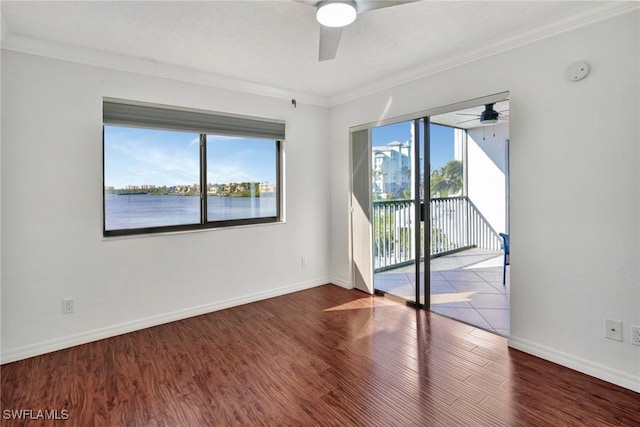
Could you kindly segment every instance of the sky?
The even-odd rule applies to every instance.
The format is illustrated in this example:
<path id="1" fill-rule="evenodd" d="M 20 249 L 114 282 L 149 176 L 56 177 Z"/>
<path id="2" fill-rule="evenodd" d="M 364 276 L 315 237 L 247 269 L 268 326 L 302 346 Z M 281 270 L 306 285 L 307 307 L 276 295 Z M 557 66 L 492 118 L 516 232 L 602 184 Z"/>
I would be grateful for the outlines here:
<path id="1" fill-rule="evenodd" d="M 430 127 L 431 132 L 430 136 L 431 150 L 430 156 L 431 170 L 439 169 L 448 162 L 454 159 L 454 139 L 453 128 L 431 124 Z M 393 141 L 406 142 L 410 142 L 412 138 L 411 133 L 411 121 L 406 121 L 384 126 L 378 127 L 372 129 L 372 146 L 384 146 Z"/>
<path id="2" fill-rule="evenodd" d="M 199 183 L 199 134 L 193 133 L 111 126 L 105 126 L 105 146 L 104 150 L 105 174 L 105 185 L 120 188 L 130 185 L 137 186 L 142 185 L 169 186 Z M 275 141 L 270 140 L 208 135 L 207 140 L 207 183 L 252 182 L 275 182 Z"/>
<path id="3" fill-rule="evenodd" d="M 138 186 L 143 185 L 168 186 L 194 184 L 199 183 L 199 134 L 193 133 L 114 126 L 105 126 L 105 185 L 116 188 L 123 188 L 128 185 Z M 207 139 L 207 183 L 249 182 L 276 182 L 275 157 L 275 141 L 271 140 L 209 135 Z M 431 171 L 441 167 L 453 158 L 453 129 L 437 125 L 431 125 Z M 407 142 L 411 140 L 411 122 L 407 121 L 372 129 L 372 146 L 384 146 L 393 141 Z"/>

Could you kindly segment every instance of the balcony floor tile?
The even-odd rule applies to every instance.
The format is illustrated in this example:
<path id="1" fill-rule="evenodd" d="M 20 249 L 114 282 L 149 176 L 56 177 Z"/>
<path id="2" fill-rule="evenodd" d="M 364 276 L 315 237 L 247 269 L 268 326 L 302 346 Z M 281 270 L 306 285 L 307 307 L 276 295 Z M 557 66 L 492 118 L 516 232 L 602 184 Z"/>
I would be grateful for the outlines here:
<path id="1" fill-rule="evenodd" d="M 509 266 L 507 268 L 506 285 L 502 285 L 502 270 L 503 254 L 499 252 L 477 249 L 472 249 L 434 259 L 430 261 L 431 298 L 431 311 L 447 316 L 482 329 L 505 336 L 509 336 L 510 298 Z M 415 297 L 415 279 L 414 266 L 410 265 L 376 274 L 374 280 L 376 289 L 411 300 Z"/>
<path id="2" fill-rule="evenodd" d="M 509 295 L 490 293 L 478 293 L 471 296 L 472 303 L 475 308 L 480 309 L 504 309 L 509 308 L 510 304 L 510 297 Z"/>
<path id="3" fill-rule="evenodd" d="M 481 316 L 490 324 L 492 328 L 497 329 L 509 329 L 510 325 L 510 314 L 509 310 L 501 309 L 476 309 Z"/>
<path id="4" fill-rule="evenodd" d="M 445 279 L 451 282 L 459 282 L 457 281 L 466 282 L 484 282 L 485 280 L 473 271 L 457 270 L 450 270 L 446 271 L 441 271 L 441 273 Z"/>

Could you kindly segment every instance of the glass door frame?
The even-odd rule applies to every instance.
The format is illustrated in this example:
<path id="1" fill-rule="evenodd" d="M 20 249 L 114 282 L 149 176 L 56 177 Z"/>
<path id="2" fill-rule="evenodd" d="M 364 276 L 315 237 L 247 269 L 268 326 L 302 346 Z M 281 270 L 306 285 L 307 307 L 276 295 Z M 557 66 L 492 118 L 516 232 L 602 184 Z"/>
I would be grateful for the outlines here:
<path id="1" fill-rule="evenodd" d="M 430 176 L 429 172 L 430 162 L 430 134 L 429 129 L 430 117 L 437 115 L 502 101 L 509 100 L 509 92 L 505 91 L 491 95 L 472 99 L 466 101 L 454 103 L 414 113 L 382 120 L 372 123 L 352 127 L 348 130 L 352 136 L 357 131 L 367 130 L 386 125 L 406 121 L 413 121 L 414 131 L 414 156 L 415 160 L 420 160 L 420 120 L 423 120 L 423 136 L 424 140 L 423 149 L 423 161 L 422 166 L 415 162 L 414 172 L 415 210 L 416 225 L 414 229 L 415 264 L 415 301 L 409 301 L 408 304 L 426 310 L 430 310 L 430 296 L 431 292 L 429 256 L 431 243 L 430 238 L 431 216 L 429 199 L 430 195 Z M 424 267 L 422 273 L 420 269 L 420 243 L 424 244 Z M 422 179 L 423 190 L 422 199 L 420 199 L 420 165 L 424 171 Z M 424 302 L 420 300 L 421 272 L 422 276 Z M 424 238 L 420 236 L 420 224 L 424 227 Z M 370 253 L 373 258 L 373 246 L 371 242 L 370 247 Z M 371 267 L 371 275 L 373 278 L 373 261 Z M 368 185 L 371 186 L 371 176 L 369 176 Z M 369 148 L 371 146 L 369 131 Z M 353 240 L 350 245 L 353 251 Z M 354 260 L 352 255 L 352 265 Z"/>
<path id="2" fill-rule="evenodd" d="M 413 305 L 426 310 L 430 310 L 430 268 L 428 268 L 429 252 L 431 242 L 430 229 L 430 203 L 424 203 L 430 196 L 430 176 L 429 172 L 430 156 L 430 121 L 429 116 L 413 119 L 414 131 L 414 158 L 418 160 L 414 169 L 415 197 L 415 212 L 416 224 L 414 228 L 415 250 L 415 301 Z M 423 297 L 421 300 L 421 283 L 423 283 Z M 421 256 L 425 258 L 420 269 Z M 422 155 L 422 165 L 418 163 Z M 423 190 L 421 195 L 420 190 L 421 184 Z M 422 133 L 420 125 L 422 121 Z M 422 153 L 420 151 L 422 145 Z"/>

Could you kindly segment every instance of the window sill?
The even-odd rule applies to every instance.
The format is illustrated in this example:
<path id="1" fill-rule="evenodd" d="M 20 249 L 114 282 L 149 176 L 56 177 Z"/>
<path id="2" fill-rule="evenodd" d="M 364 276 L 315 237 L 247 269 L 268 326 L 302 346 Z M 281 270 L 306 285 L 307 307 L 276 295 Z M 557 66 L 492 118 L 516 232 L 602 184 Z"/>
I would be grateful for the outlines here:
<path id="1" fill-rule="evenodd" d="M 286 224 L 285 219 L 280 221 L 254 224 L 246 224 L 221 227 L 203 228 L 188 230 L 183 230 L 163 231 L 152 233 L 147 233 L 111 236 L 102 236 L 102 241 L 107 242 L 133 239 L 150 238 L 174 235 L 190 234 L 208 232 L 217 232 L 240 229 L 262 227 L 277 226 Z"/>

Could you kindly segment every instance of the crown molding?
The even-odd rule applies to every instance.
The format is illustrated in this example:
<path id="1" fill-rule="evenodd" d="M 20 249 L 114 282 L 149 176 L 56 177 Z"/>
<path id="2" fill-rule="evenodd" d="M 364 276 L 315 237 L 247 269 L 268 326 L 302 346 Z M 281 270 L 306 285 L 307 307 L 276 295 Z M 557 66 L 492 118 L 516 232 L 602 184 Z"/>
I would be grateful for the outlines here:
<path id="1" fill-rule="evenodd" d="M 62 43 L 31 37 L 9 32 L 8 36 L 2 38 L 2 49 L 94 66 L 179 81 L 251 94 L 289 100 L 294 98 L 299 103 L 304 103 L 328 108 L 328 99 L 325 97 L 293 91 L 207 72 L 190 68 L 182 67 L 105 51 L 74 46 Z"/>
<path id="2" fill-rule="evenodd" d="M 393 75 L 333 96 L 321 96 L 303 93 L 197 70 L 95 49 L 84 48 L 42 39 L 12 33 L 3 16 L 1 21 L 2 31 L 2 49 L 25 53 L 105 68 L 197 84 L 251 94 L 283 99 L 295 99 L 299 102 L 322 107 L 332 107 L 346 103 L 405 84 L 506 51 L 639 9 L 640 3 L 634 1 L 606 2 L 588 11 L 541 25 L 523 32 L 519 31 L 502 37 L 496 41 L 472 52 L 462 50 L 420 67 Z"/>
<path id="3" fill-rule="evenodd" d="M 335 96 L 330 96 L 328 102 L 331 107 L 354 101 L 361 98 L 405 84 L 454 68 L 544 39 L 552 37 L 569 31 L 640 9 L 640 2 L 632 1 L 614 2 L 605 3 L 593 9 L 558 20 L 547 23 L 525 31 L 518 31 L 502 37 L 496 41 L 472 52 L 462 51 L 449 55 L 437 61 L 403 72 L 399 72 L 388 78 L 377 80 L 376 82 L 358 87 Z"/>

